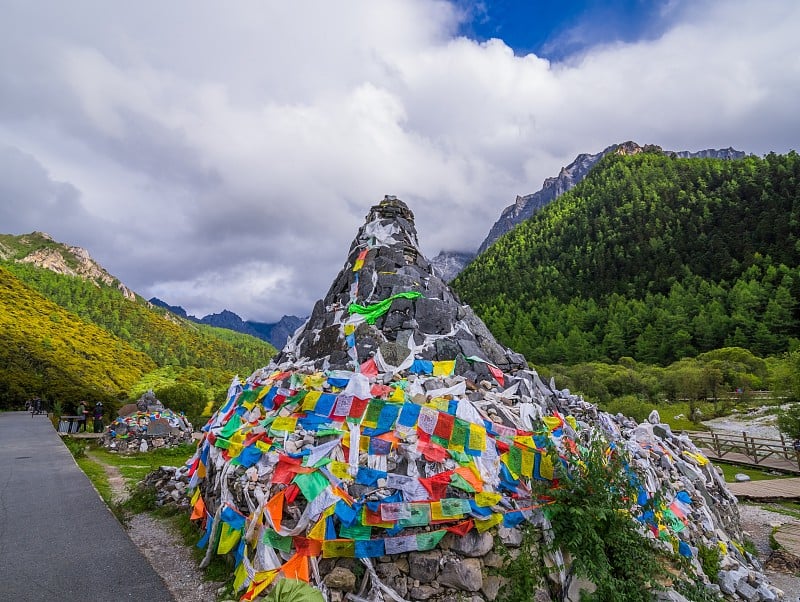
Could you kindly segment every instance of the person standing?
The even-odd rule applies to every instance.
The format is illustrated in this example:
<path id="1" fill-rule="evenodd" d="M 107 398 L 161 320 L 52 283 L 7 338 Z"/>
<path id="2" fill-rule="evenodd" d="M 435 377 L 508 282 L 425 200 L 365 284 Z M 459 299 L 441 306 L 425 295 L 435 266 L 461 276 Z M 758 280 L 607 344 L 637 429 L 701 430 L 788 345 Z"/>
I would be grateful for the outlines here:
<path id="1" fill-rule="evenodd" d="M 102 402 L 98 401 L 94 406 L 93 417 L 93 429 L 94 433 L 102 433 L 103 429 L 103 406 Z"/>
<path id="2" fill-rule="evenodd" d="M 80 401 L 76 413 L 78 417 L 78 426 L 75 432 L 80 432 L 81 428 L 86 433 L 86 425 L 88 414 L 88 410 L 85 401 Z"/>

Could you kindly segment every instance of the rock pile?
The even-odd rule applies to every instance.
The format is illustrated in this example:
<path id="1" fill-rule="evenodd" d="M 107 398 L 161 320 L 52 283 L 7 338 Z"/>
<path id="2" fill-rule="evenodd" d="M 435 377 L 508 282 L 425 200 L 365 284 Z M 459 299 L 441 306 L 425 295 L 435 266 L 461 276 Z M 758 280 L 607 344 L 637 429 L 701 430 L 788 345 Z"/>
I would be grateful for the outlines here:
<path id="1" fill-rule="evenodd" d="M 390 197 L 372 208 L 353 243 L 345 266 L 309 318 L 270 365 L 253 373 L 244 383 L 234 380 L 223 405 L 203 428 L 204 437 L 187 466 L 193 519 L 200 521 L 206 531 L 199 545 L 207 550 L 206 562 L 215 554 L 233 554 L 236 566 L 235 589 L 251 600 L 282 576 L 312 582 L 328 600 L 494 600 L 504 579 L 493 570 L 502 565 L 498 545 L 515 555 L 526 524 L 533 524 L 544 541 L 551 529 L 535 483 L 558 488 L 559 467 L 600 435 L 611 453 L 624 455 L 639 498 L 630 502 L 631 521 L 668 554 L 678 553 L 708 589 L 749 600 L 777 600 L 757 562 L 743 550 L 736 501 L 712 465 L 685 435 L 673 434 L 654 412 L 646 424 L 604 413 L 579 397 L 543 382 L 521 356 L 499 345 L 483 324 L 430 269 L 418 249 L 412 213 L 403 202 Z M 698 558 L 700 548 L 720 550 L 719 584 L 710 583 Z M 569 571 L 552 570 L 549 577 L 572 599 L 578 599 L 577 585 L 568 583 Z M 569 559 L 550 549 L 551 561 L 569 568 Z M 551 599 L 543 587 L 536 599 Z"/>
<path id="2" fill-rule="evenodd" d="M 190 478 L 188 474 L 188 467 L 161 466 L 158 470 L 149 473 L 139 485 L 143 490 L 154 490 L 156 494 L 156 506 L 169 506 L 181 509 L 189 508 L 190 498 L 187 493 Z"/>
<path id="3" fill-rule="evenodd" d="M 144 452 L 154 448 L 172 447 L 191 442 L 193 438 L 193 428 L 184 415 L 165 408 L 152 391 L 148 391 L 134 404 L 127 404 L 120 409 L 119 415 L 104 432 L 103 445 L 108 449 L 126 453 Z"/>

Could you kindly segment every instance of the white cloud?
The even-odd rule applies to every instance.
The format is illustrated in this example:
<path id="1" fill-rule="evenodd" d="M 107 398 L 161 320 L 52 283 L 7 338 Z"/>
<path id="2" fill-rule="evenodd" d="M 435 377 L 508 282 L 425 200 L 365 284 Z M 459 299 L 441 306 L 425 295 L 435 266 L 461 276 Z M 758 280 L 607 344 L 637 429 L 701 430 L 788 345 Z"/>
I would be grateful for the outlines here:
<path id="1" fill-rule="evenodd" d="M 580 152 L 592 152 L 629 139 L 679 150 L 730 146 L 756 153 L 785 152 L 797 143 L 800 124 L 795 107 L 800 90 L 799 6 L 795 3 L 701 2 L 670 9 L 664 34 L 655 39 L 596 47 L 556 65 L 534 56 L 518 57 L 499 39 L 480 44 L 454 36 L 460 14 L 445 2 L 278 3 L 208 2 L 135 3 L 45 2 L 12 4 L 0 27 L 0 134 L 16 151 L 0 153 L 0 169 L 12 170 L 21 161 L 38 166 L 35 176 L 16 178 L 14 195 L 3 191 L 0 232 L 50 228 L 57 239 L 84 246 L 114 274 L 143 294 L 152 294 L 197 314 L 230 309 L 247 319 L 274 320 L 284 313 L 306 314 L 340 269 L 350 242 L 372 203 L 391 193 L 408 202 L 415 213 L 423 251 L 432 256 L 441 249 L 475 249 L 501 211 L 518 194 L 532 193 Z M 71 207 L 69 219 L 51 219 Z"/>

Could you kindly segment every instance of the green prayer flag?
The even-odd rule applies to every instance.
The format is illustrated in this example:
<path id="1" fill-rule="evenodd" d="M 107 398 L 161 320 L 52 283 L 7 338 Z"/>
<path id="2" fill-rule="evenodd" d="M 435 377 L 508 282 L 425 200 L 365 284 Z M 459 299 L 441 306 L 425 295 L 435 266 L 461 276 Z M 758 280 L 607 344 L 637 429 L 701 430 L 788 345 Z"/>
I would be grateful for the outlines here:
<path id="1" fill-rule="evenodd" d="M 412 503 L 410 506 L 410 517 L 406 519 L 402 519 L 397 522 L 402 527 L 427 526 L 431 521 L 431 512 L 429 503 Z"/>
<path id="2" fill-rule="evenodd" d="M 521 474 L 522 456 L 522 450 L 517 447 L 512 445 L 509 450 L 509 461 L 508 466 L 514 474 L 519 475 Z"/>
<path id="3" fill-rule="evenodd" d="M 474 493 L 475 491 L 474 487 L 460 475 L 456 473 L 452 473 L 451 478 L 450 485 L 454 487 L 462 490 L 467 492 Z"/>
<path id="4" fill-rule="evenodd" d="M 419 533 L 416 535 L 418 551 L 426 551 L 434 549 L 436 547 L 447 532 L 447 531 L 443 529 L 431 532 Z"/>
<path id="5" fill-rule="evenodd" d="M 365 306 L 353 303 L 349 305 L 348 310 L 350 314 L 357 313 L 365 316 L 366 322 L 370 324 L 374 324 L 377 318 L 389 311 L 393 300 L 400 298 L 413 299 L 423 297 L 422 293 L 414 291 L 408 291 L 393 295 L 377 303 Z"/>
<path id="6" fill-rule="evenodd" d="M 371 424 L 377 424 L 381 411 L 386 404 L 386 400 L 377 398 L 372 398 L 369 402 L 363 421 L 364 423 Z"/>
<path id="7" fill-rule="evenodd" d="M 358 524 L 350 526 L 341 525 L 339 531 L 339 537 L 343 539 L 362 540 L 369 540 L 371 537 L 371 533 L 372 527 L 368 525 L 359 525 Z"/>
<path id="8" fill-rule="evenodd" d="M 267 528 L 264 532 L 263 539 L 264 543 L 275 549 L 289 553 L 292 549 L 293 545 L 293 537 L 282 536 L 272 529 Z"/>
<path id="9" fill-rule="evenodd" d="M 218 436 L 223 438 L 228 439 L 237 431 L 241 424 L 241 418 L 238 414 L 234 414 L 233 416 L 225 425 L 221 430 Z"/>
<path id="10" fill-rule="evenodd" d="M 315 471 L 310 473 L 300 473 L 296 475 L 293 481 L 300 489 L 303 495 L 309 502 L 313 500 L 330 485 L 328 480 L 321 472 Z"/>

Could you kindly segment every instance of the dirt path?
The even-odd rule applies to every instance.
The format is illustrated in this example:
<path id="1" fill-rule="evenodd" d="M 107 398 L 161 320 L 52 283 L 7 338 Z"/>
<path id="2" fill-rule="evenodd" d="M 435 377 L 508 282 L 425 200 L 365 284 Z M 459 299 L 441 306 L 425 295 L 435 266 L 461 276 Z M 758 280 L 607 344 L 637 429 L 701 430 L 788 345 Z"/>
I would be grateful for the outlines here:
<path id="1" fill-rule="evenodd" d="M 113 504 L 119 504 L 125 501 L 129 496 L 129 492 L 127 488 L 125 480 L 118 467 L 105 463 L 95 454 L 88 450 L 86 454 L 92 461 L 102 466 L 106 473 L 111 491 Z"/>

